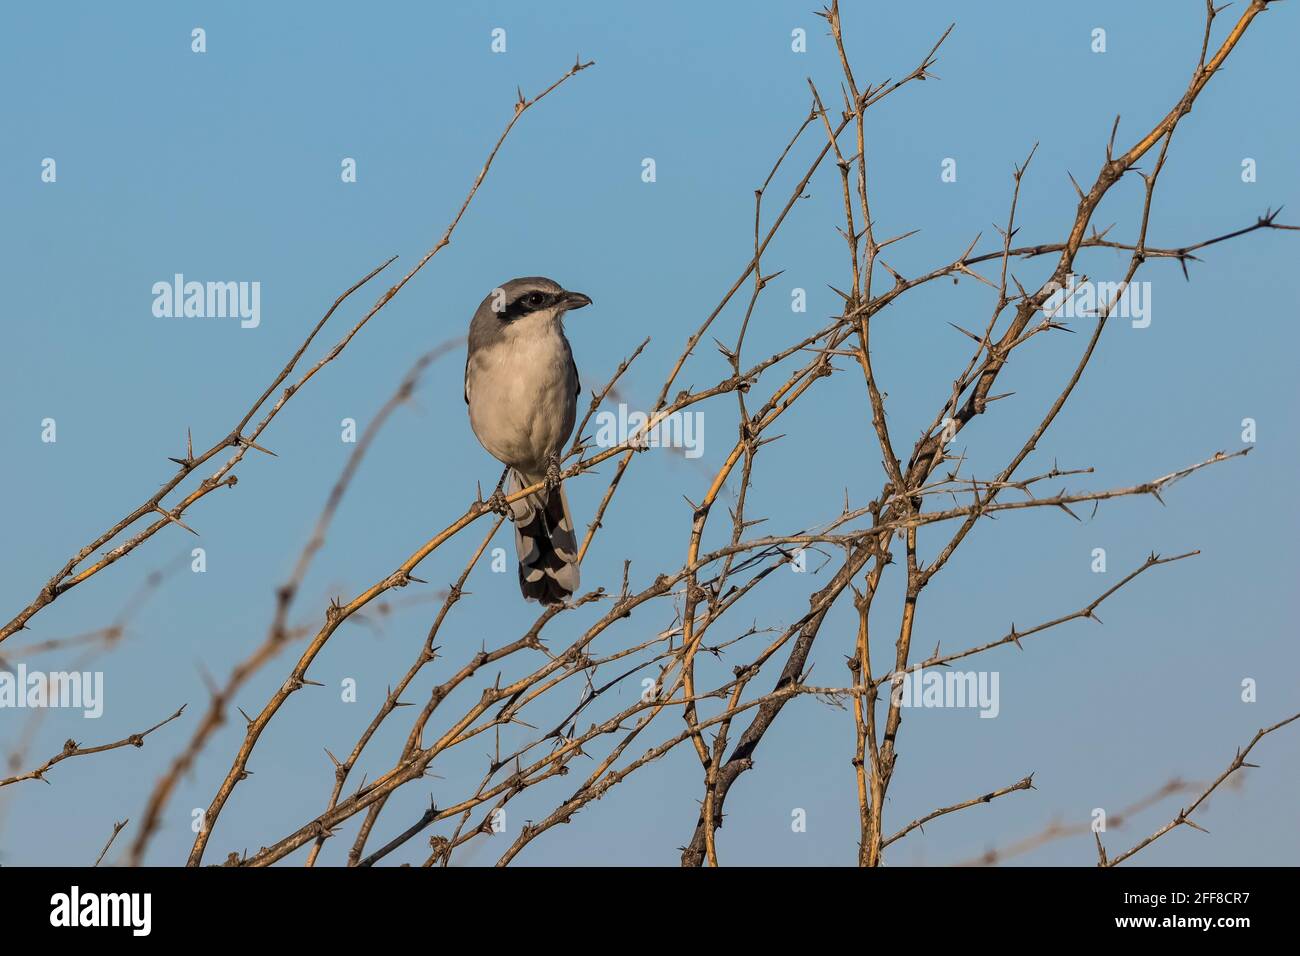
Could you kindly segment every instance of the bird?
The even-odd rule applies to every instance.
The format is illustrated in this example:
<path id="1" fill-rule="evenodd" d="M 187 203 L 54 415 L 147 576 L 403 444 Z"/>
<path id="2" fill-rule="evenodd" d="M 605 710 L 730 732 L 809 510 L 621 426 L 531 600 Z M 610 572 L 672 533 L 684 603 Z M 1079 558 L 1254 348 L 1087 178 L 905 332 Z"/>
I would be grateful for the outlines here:
<path id="1" fill-rule="evenodd" d="M 469 328 L 464 393 L 471 428 L 484 449 L 507 468 L 488 503 L 492 510 L 509 517 L 514 525 L 520 586 L 523 596 L 548 606 L 562 603 L 577 591 L 580 579 L 575 528 L 560 476 L 559 455 L 574 428 L 581 387 L 577 367 L 562 323 L 567 312 L 589 306 L 592 300 L 543 276 L 512 279 L 488 293 L 475 312 Z M 541 482 L 544 488 L 508 504 L 505 496 Z"/>

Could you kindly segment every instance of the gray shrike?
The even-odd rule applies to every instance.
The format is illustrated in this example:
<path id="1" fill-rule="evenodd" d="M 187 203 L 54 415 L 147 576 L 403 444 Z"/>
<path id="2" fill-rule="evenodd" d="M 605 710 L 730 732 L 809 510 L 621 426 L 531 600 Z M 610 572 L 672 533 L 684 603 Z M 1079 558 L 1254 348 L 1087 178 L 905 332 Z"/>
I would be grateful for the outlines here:
<path id="1" fill-rule="evenodd" d="M 479 306 L 470 324 L 464 393 L 473 432 L 486 450 L 508 468 L 501 483 L 509 479 L 507 495 L 544 480 L 545 488 L 506 506 L 500 484 L 491 499 L 494 510 L 509 514 L 515 528 L 521 592 L 545 605 L 561 603 L 579 587 L 578 546 L 572 517 L 559 478 L 559 454 L 573 431 L 580 388 L 578 373 L 563 327 L 565 312 L 592 304 L 588 295 L 568 291 L 547 277 L 514 278 L 489 294 Z"/>

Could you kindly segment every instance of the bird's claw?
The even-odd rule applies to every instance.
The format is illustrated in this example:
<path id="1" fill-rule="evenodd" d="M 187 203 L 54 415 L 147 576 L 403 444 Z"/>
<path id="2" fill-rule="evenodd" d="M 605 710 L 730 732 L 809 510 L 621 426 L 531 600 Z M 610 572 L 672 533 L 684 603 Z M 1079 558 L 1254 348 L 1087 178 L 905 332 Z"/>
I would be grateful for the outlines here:
<path id="1" fill-rule="evenodd" d="M 562 480 L 558 456 L 551 456 L 548 462 L 548 467 L 545 476 L 545 482 L 548 490 L 553 490 L 559 486 Z"/>
<path id="2" fill-rule="evenodd" d="M 490 511 L 504 517 L 509 517 L 511 512 L 510 507 L 500 487 L 499 486 L 485 503 Z"/>

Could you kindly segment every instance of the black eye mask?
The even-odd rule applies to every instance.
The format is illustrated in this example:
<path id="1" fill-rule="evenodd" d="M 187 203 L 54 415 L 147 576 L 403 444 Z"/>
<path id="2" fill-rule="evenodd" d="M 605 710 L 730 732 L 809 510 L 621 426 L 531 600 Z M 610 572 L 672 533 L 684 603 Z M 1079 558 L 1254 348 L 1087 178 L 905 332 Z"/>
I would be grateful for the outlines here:
<path id="1" fill-rule="evenodd" d="M 510 303 L 504 311 L 500 313 L 502 321 L 512 321 L 532 313 L 554 306 L 563 298 L 563 293 L 553 293 L 538 291 L 533 291 L 519 297 Z"/>

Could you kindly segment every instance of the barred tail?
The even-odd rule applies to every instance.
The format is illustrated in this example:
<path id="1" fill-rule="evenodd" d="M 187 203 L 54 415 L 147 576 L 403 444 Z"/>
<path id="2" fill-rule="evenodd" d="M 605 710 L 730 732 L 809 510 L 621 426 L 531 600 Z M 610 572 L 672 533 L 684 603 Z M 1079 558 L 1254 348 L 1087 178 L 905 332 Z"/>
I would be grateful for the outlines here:
<path id="1" fill-rule="evenodd" d="M 579 585 L 578 548 L 575 531 L 563 485 L 550 490 L 544 489 L 511 504 L 519 564 L 519 577 L 523 597 L 539 600 L 544 605 L 560 604 L 578 590 Z M 508 493 L 513 494 L 526 487 L 523 477 L 511 469 Z"/>

